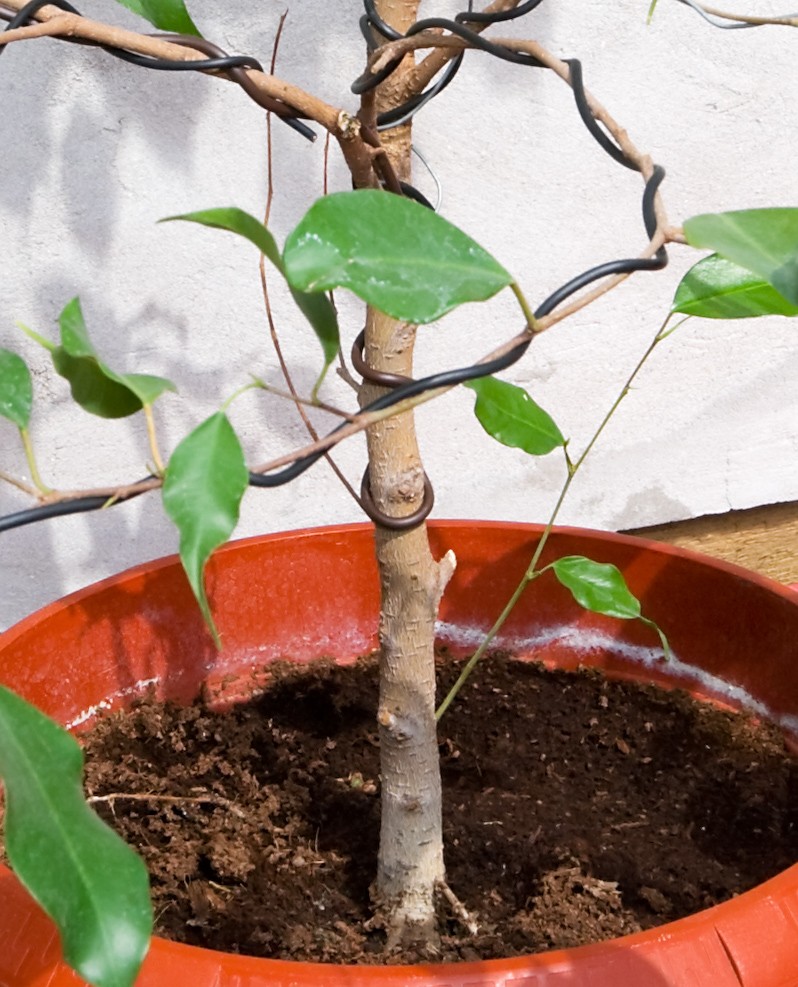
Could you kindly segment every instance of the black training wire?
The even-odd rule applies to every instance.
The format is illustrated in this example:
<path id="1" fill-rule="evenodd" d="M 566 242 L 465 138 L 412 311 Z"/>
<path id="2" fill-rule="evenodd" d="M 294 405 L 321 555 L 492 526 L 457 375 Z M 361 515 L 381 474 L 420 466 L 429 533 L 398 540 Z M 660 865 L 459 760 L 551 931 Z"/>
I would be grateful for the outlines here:
<path id="1" fill-rule="evenodd" d="M 519 343 L 502 356 L 485 362 L 434 374 L 394 388 L 361 409 L 361 414 L 384 410 L 427 391 L 453 386 L 507 369 L 523 357 L 533 340 L 531 336 Z M 570 280 L 546 298 L 534 312 L 536 320 L 548 315 L 568 298 L 591 283 L 608 276 L 663 268 L 669 259 L 663 244 L 652 258 L 631 258 L 607 262 L 596 266 Z M 512 19 L 536 8 L 542 0 L 530 0 L 502 16 L 465 13 L 457 16 L 459 20 L 427 19 L 412 26 L 407 35 L 432 27 L 443 27 L 469 40 L 475 39 L 478 47 L 511 61 L 536 67 L 546 67 L 536 60 L 494 45 L 462 27 L 460 21 L 469 19 L 483 23 Z M 0 519 L 0 532 L 52 517 L 98 510 L 109 504 L 108 497 L 89 496 L 29 509 Z M 625 166 L 638 170 L 636 166 L 601 128 L 591 113 L 582 81 L 581 64 L 576 60 L 569 60 L 570 78 L 578 110 L 590 133 L 612 158 Z M 275 487 L 288 483 L 303 473 L 325 455 L 329 446 L 296 460 L 280 471 L 263 474 L 250 473 L 249 484 L 256 487 Z M 656 193 L 665 175 L 664 169 L 656 165 L 643 191 L 642 206 L 644 224 L 649 240 L 653 239 L 657 229 L 655 207 Z M 373 0 L 364 0 L 369 25 L 389 37 L 393 29 L 377 18 L 372 20 Z M 13 20 L 23 22 L 46 1 L 32 0 Z M 145 491 L 133 491 L 116 498 L 113 503 L 131 499 Z M 327 435 L 329 440 L 346 427 L 347 423 L 341 423 Z M 402 191 L 430 206 L 409 186 Z M 57 6 L 76 12 L 65 0 L 54 0 Z M 231 68 L 230 58 L 209 60 L 226 63 L 223 67 Z M 411 111 L 409 103 L 400 108 L 406 116 Z M 181 67 L 208 64 L 200 63 L 180 63 Z M 430 99 L 434 85 L 422 98 Z M 361 91 L 372 88 L 369 83 Z"/>
<path id="2" fill-rule="evenodd" d="M 626 167 L 636 171 L 639 170 L 636 164 L 628 158 L 621 148 L 609 137 L 596 120 L 589 106 L 583 82 L 582 66 L 578 59 L 565 59 L 565 63 L 570 67 L 570 81 L 578 111 L 583 122 L 590 133 L 605 151 L 616 161 Z"/>
<path id="3" fill-rule="evenodd" d="M 10 19 L 5 30 L 12 30 L 24 26 L 35 14 L 42 7 L 49 4 L 70 13 L 79 15 L 79 12 L 66 0 L 32 0 L 24 6 L 13 16 Z M 7 46 L 2 46 L 0 49 L 0 56 L 4 52 Z"/>
<path id="4" fill-rule="evenodd" d="M 119 59 L 141 67 L 163 71 L 220 71 L 240 67 L 250 68 L 262 72 L 263 68 L 260 62 L 252 56 L 227 56 L 198 60 L 184 61 L 163 59 L 132 52 L 122 49 L 108 48 L 107 50 Z M 155 38 L 159 35 L 150 35 Z"/>
<path id="5" fill-rule="evenodd" d="M 516 52 L 490 41 L 456 21 L 443 18 L 428 18 L 415 22 L 404 36 L 409 37 L 428 29 L 443 28 L 469 42 L 470 46 L 487 52 L 503 60 L 532 67 L 543 68 L 544 64 L 532 56 L 522 52 Z M 393 73 L 401 63 L 403 56 L 389 62 L 382 70 L 373 74 L 368 70 L 355 80 L 351 87 L 353 93 L 360 95 L 379 85 Z"/>
<path id="6" fill-rule="evenodd" d="M 374 29 L 386 39 L 390 41 L 400 40 L 405 36 L 382 19 L 377 10 L 375 0 L 363 0 L 366 13 L 361 17 L 360 22 L 361 31 L 370 49 L 375 45 L 373 34 L 370 29 Z"/>
<path id="7" fill-rule="evenodd" d="M 384 410 L 427 391 L 445 387 L 451 387 L 505 370 L 522 358 L 531 344 L 533 336 L 522 341 L 502 356 L 485 362 L 434 374 L 395 388 L 360 409 L 361 413 Z M 572 279 L 545 299 L 535 310 L 534 317 L 540 319 L 550 314 L 570 296 L 592 283 L 609 275 L 630 273 L 643 270 L 657 270 L 664 267 L 668 260 L 666 249 L 662 245 L 653 257 L 624 259 L 601 264 Z M 26 510 L 0 519 L 0 532 L 52 517 L 101 509 L 110 502 L 108 497 L 85 497 Z M 272 488 L 291 482 L 321 459 L 329 446 L 298 459 L 280 471 L 266 474 L 249 473 L 249 485 L 260 488 Z M 656 165 L 644 189 L 642 208 L 644 224 L 649 240 L 655 235 L 657 227 L 655 208 L 656 193 L 665 176 L 664 168 Z M 135 491 L 116 499 L 114 503 L 131 499 L 144 491 Z M 341 423 L 326 436 L 332 439 L 347 423 Z"/>
<path id="8" fill-rule="evenodd" d="M 487 24 L 516 19 L 535 9 L 543 0 L 529 0 L 515 9 L 494 14 L 474 12 L 470 10 L 457 14 L 454 19 L 431 18 L 416 22 L 404 36 L 382 20 L 376 12 L 374 0 L 364 0 L 365 14 L 361 20 L 361 30 L 369 41 L 369 28 L 374 28 L 390 40 L 400 40 L 432 27 L 443 28 L 468 40 L 476 47 L 505 60 L 535 68 L 547 67 L 541 62 L 526 53 L 516 52 L 491 42 L 462 25 L 467 22 Z M 599 144 L 615 161 L 632 170 L 638 170 L 637 166 L 602 128 L 591 111 L 585 90 L 581 63 L 576 59 L 566 59 L 570 72 L 570 82 L 579 114 L 589 132 Z M 385 129 L 396 123 L 403 122 L 417 109 L 449 84 L 455 73 L 456 68 L 437 90 L 431 89 L 378 118 L 378 128 Z M 363 94 L 385 80 L 400 65 L 401 59 L 395 59 L 377 74 L 364 73 L 352 86 L 352 92 Z M 465 52 L 455 58 L 458 69 Z"/>
<path id="9" fill-rule="evenodd" d="M 447 63 L 436 82 L 428 89 L 412 97 L 402 104 L 377 116 L 377 130 L 385 130 L 403 123 L 410 119 L 419 109 L 445 89 L 452 81 L 461 67 L 466 52 L 462 52 Z M 375 30 L 387 40 L 399 40 L 404 36 L 384 21 L 377 12 L 374 0 L 364 0 L 365 13 L 360 19 L 359 25 L 370 53 L 378 46 L 374 34 Z M 469 0 L 469 12 L 474 1 Z"/>
<path id="10" fill-rule="evenodd" d="M 452 81 L 462 65 L 465 53 L 461 52 L 454 59 L 450 60 L 435 83 L 428 89 L 412 97 L 402 104 L 392 109 L 378 114 L 377 119 L 377 129 L 381 131 L 405 122 L 413 116 L 420 108 L 445 89 Z"/>
<path id="11" fill-rule="evenodd" d="M 206 72 L 210 71 L 225 72 L 236 69 L 247 68 L 263 72 L 263 66 L 255 57 L 239 55 L 214 57 L 200 60 L 196 59 L 185 61 L 156 58 L 128 51 L 125 49 L 92 42 L 87 40 L 66 38 L 66 40 L 98 47 L 117 58 L 140 67 L 162 71 L 193 71 Z M 16 14 L 10 19 L 5 30 L 11 30 L 25 25 L 44 5 L 53 5 L 67 12 L 80 16 L 80 12 L 66 0 L 31 0 Z M 281 120 L 308 140 L 315 141 L 316 133 L 303 122 L 292 117 L 273 111 Z M 179 43 L 180 36 L 155 34 L 149 36 Z M 192 39 L 186 35 L 183 44 L 188 44 Z M 6 50 L 7 46 L 0 46 L 0 56 Z"/>
<path id="12" fill-rule="evenodd" d="M 25 510 L 0 518 L 0 533 L 9 530 L 51 518 L 100 510 L 107 505 L 128 501 L 146 492 L 146 490 L 132 490 L 113 499 L 108 496 L 86 496 L 64 501 L 60 501 Z M 151 473 L 137 482 L 142 483 L 155 478 Z"/>

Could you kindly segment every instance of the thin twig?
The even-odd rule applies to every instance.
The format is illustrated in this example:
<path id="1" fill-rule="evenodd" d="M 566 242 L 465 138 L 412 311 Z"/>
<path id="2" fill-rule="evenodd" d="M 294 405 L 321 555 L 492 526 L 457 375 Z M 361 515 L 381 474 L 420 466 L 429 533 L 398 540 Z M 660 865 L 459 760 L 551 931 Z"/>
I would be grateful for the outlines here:
<path id="1" fill-rule="evenodd" d="M 265 256 L 260 256 L 259 269 L 263 298 L 272 342 L 280 367 L 281 373 L 289 390 L 289 394 L 304 425 L 312 440 L 318 441 L 320 436 L 305 410 L 304 405 L 309 403 L 300 398 L 287 363 L 284 357 L 270 300 L 265 261 Z M 267 201 L 265 210 L 264 225 L 268 225 L 274 193 L 274 176 L 272 146 L 272 115 L 269 113 L 267 121 Z M 337 477 L 354 499 L 359 503 L 359 499 L 354 489 L 330 455 L 326 453 L 325 458 Z M 272 51 L 271 70 L 274 74 L 279 43 L 287 12 L 281 16 Z"/>
<path id="2" fill-rule="evenodd" d="M 477 936 L 479 929 L 477 923 L 445 881 L 438 881 L 436 884 L 436 890 L 444 897 L 456 918 L 463 924 L 471 936 Z"/>
<path id="3" fill-rule="evenodd" d="M 736 22 L 761 26 L 768 25 L 787 26 L 798 27 L 798 17 L 790 16 L 775 17 L 746 15 L 727 12 L 701 4 L 696 4 L 704 13 L 724 19 Z"/>
<path id="4" fill-rule="evenodd" d="M 5 482 L 15 487 L 29 495 L 35 497 L 39 496 L 39 493 L 36 488 L 22 481 L 3 471 L 0 471 L 0 481 Z"/>
<path id="5" fill-rule="evenodd" d="M 39 498 L 40 503 L 45 506 L 51 504 L 90 497 L 103 497 L 110 500 L 124 500 L 135 494 L 144 493 L 162 486 L 162 480 L 158 478 L 153 478 L 142 482 L 120 486 L 110 486 L 98 488 L 92 488 L 81 490 L 54 490 L 49 494 Z"/>
<path id="6" fill-rule="evenodd" d="M 226 808 L 240 818 L 246 818 L 246 813 L 235 803 L 221 796 L 210 794 L 195 797 L 187 796 L 172 796 L 153 793 L 122 793 L 118 792 L 100 796 L 90 796 L 86 799 L 87 803 L 93 804 L 102 802 L 111 803 L 118 799 L 129 801 L 161 802 L 171 804 L 211 804 Z"/>
<path id="7" fill-rule="evenodd" d="M 256 385 L 266 392 L 280 398 L 292 401 L 306 407 L 314 408 L 336 416 L 348 421 L 354 421 L 356 413 L 348 412 L 328 403 L 318 400 L 313 400 L 300 397 L 296 392 L 286 391 L 267 383 L 259 378 L 256 378 Z"/>

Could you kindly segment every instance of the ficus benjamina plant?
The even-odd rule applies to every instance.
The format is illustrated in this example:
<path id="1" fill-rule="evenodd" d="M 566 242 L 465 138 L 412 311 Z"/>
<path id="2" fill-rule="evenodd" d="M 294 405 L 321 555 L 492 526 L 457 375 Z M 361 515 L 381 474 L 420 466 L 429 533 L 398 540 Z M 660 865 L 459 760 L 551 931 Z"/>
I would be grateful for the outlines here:
<path id="1" fill-rule="evenodd" d="M 609 618 L 644 621 L 668 661 L 667 630 L 651 622 L 617 568 L 598 559 L 571 556 L 540 564 L 547 537 L 576 474 L 652 352 L 687 318 L 730 319 L 798 315 L 798 208 L 779 207 L 695 216 L 675 232 L 664 229 L 656 211 L 661 175 L 609 124 L 614 151 L 643 174 L 650 250 L 643 260 L 591 272 L 536 306 L 511 272 L 467 234 L 414 198 L 396 177 L 409 137 L 392 165 L 370 125 L 374 89 L 363 88 L 363 108 L 357 123 L 294 90 L 295 103 L 340 141 L 357 188 L 324 196 L 313 204 L 281 246 L 262 221 L 233 206 L 168 217 L 168 221 L 213 228 L 214 234 L 186 229 L 186 236 L 231 234 L 247 240 L 286 287 L 321 349 L 320 371 L 307 403 L 323 406 L 325 375 L 341 351 L 342 335 L 332 292 L 349 291 L 367 305 L 365 347 L 377 369 L 405 375 L 408 368 L 381 360 L 398 328 L 432 323 L 464 303 L 485 303 L 505 290 L 517 301 L 520 333 L 479 363 L 386 390 L 379 382 L 363 385 L 360 407 L 323 439 L 256 473 L 250 470 L 227 410 L 241 392 L 268 386 L 254 377 L 163 457 L 157 440 L 153 405 L 175 386 L 166 378 L 111 369 L 94 346 L 78 297 L 66 301 L 58 319 L 58 340 L 38 328 L 18 327 L 46 350 L 77 405 L 94 416 L 111 419 L 141 414 L 151 453 L 148 476 L 128 487 L 88 496 L 61 496 L 40 477 L 31 436 L 33 389 L 30 370 L 11 346 L 0 349 L 0 414 L 20 435 L 39 508 L 1 521 L 0 530 L 58 513 L 102 507 L 159 489 L 165 511 L 179 531 L 181 561 L 211 635 L 221 645 L 203 578 L 209 557 L 236 529 L 241 501 L 249 486 L 288 482 L 347 436 L 366 429 L 370 454 L 369 493 L 377 505 L 376 552 L 383 576 L 380 741 L 385 748 L 402 740 L 399 757 L 383 763 L 382 790 L 389 793 L 408 756 L 428 765 L 412 820 L 389 801 L 384 803 L 376 898 L 390 943 L 435 936 L 435 895 L 445 884 L 435 726 L 527 587 L 539 578 L 556 579 L 573 595 L 574 604 Z M 422 519 L 406 528 L 389 524 L 398 449 L 414 448 L 411 409 L 460 384 L 473 391 L 475 418 L 497 442 L 530 456 L 562 455 L 565 479 L 547 527 L 515 592 L 448 695 L 437 704 L 430 678 L 435 611 L 456 560 L 431 558 Z M 76 740 L 22 699 L 0 686 L 0 771 L 5 787 L 6 856 L 20 879 L 59 926 L 65 959 L 85 980 L 100 987 L 126 987 L 134 982 L 153 928 L 143 862 L 86 806 L 81 789 L 82 757 Z M 583 450 L 575 454 L 554 418 L 526 391 L 499 376 L 552 321 L 556 305 L 591 282 L 613 274 L 660 266 L 667 241 L 683 243 L 706 253 L 682 279 L 665 319 Z M 118 0 L 158 28 L 191 38 L 199 33 L 181 0 Z M 121 40 L 108 28 L 108 43 L 147 53 L 148 38 Z M 407 702 L 408 686 L 426 691 L 421 708 Z M 415 599 L 403 574 L 412 566 L 421 589 Z M 401 414 L 404 434 L 381 426 Z M 421 484 L 407 514 L 417 509 L 424 494 Z M 397 827 L 405 833 L 399 850 L 391 833 Z M 424 832 L 423 856 L 412 827 Z M 377 18 L 382 4 L 365 4 Z"/>

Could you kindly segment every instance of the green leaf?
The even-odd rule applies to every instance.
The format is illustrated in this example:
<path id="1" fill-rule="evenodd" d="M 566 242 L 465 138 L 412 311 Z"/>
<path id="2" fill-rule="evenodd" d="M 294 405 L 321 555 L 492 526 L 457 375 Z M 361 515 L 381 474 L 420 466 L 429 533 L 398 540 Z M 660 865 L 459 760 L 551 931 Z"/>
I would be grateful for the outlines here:
<path id="1" fill-rule="evenodd" d="M 162 493 L 165 510 L 180 531 L 180 555 L 183 566 L 207 624 L 218 647 L 220 640 L 212 616 L 204 585 L 204 568 L 213 551 L 228 540 L 238 522 L 240 502 L 247 487 L 249 476 L 240 442 L 224 412 L 218 412 L 203 422 L 180 443 L 173 453 L 166 470 Z"/>
<path id="2" fill-rule="evenodd" d="M 485 300 L 513 282 L 512 276 L 487 252 L 463 232 L 432 211 L 411 200 L 375 189 L 327 195 L 314 204 L 287 239 L 283 253 L 288 281 L 302 291 L 320 292 L 342 287 L 394 318 L 413 323 L 430 323 L 464 302 Z"/>
<path id="3" fill-rule="evenodd" d="M 338 354 L 340 344 L 339 329 L 336 312 L 329 298 L 324 294 L 311 294 L 300 291 L 289 285 L 290 290 L 296 304 L 314 330 L 323 350 L 324 358 L 324 368 L 315 386 L 314 391 L 318 389 L 320 383 L 327 370 Z"/>
<path id="4" fill-rule="evenodd" d="M 151 375 L 115 373 L 100 360 L 89 338 L 79 300 L 75 298 L 66 305 L 59 317 L 61 345 L 51 349 L 53 363 L 57 372 L 69 382 L 73 398 L 84 410 L 104 418 L 122 418 L 139 411 L 144 404 L 151 404 L 166 390 L 174 391 L 175 387 L 169 380 Z"/>
<path id="5" fill-rule="evenodd" d="M 552 562 L 551 567 L 560 583 L 567 588 L 580 606 L 593 612 L 622 619 L 632 619 L 641 617 L 641 607 L 639 602 L 629 589 L 621 572 L 616 566 L 606 563 L 598 563 L 581 556 L 567 556 Z"/>
<path id="6" fill-rule="evenodd" d="M 647 18 L 647 24 L 651 23 L 658 1 L 659 0 L 651 0 L 648 11 Z"/>
<path id="7" fill-rule="evenodd" d="M 30 372 L 24 360 L 12 351 L 0 348 L 0 414 L 21 429 L 28 428 L 32 406 L 32 385 Z"/>
<path id="8" fill-rule="evenodd" d="M 282 257 L 272 234 L 259 220 L 239 208 L 229 207 L 212 209 L 168 217 L 160 222 L 183 220 L 236 233 L 248 240 L 267 258 L 285 278 L 286 274 Z M 325 363 L 322 377 L 337 355 L 340 344 L 339 330 L 336 312 L 328 297 L 322 294 L 309 294 L 288 285 L 295 302 L 315 332 L 322 346 Z"/>
<path id="9" fill-rule="evenodd" d="M 798 315 L 798 306 L 792 305 L 770 284 L 757 275 L 718 255 L 714 254 L 701 260 L 688 271 L 677 288 L 671 311 L 704 318 L 719 319 L 747 318 L 774 314 L 788 316 Z"/>
<path id="10" fill-rule="evenodd" d="M 506 446 L 520 448 L 532 455 L 545 455 L 566 443 L 554 420 L 522 388 L 499 380 L 493 377 L 483 377 L 464 384 L 477 394 L 474 411 L 477 418 L 487 433 Z"/>
<path id="11" fill-rule="evenodd" d="M 670 659 L 671 651 L 667 637 L 655 622 L 642 615 L 640 602 L 630 591 L 620 570 L 612 564 L 595 562 L 582 556 L 561 557 L 550 565 L 560 583 L 568 589 L 577 603 L 587 610 L 609 617 L 624 619 L 638 619 L 650 627 L 658 635 L 665 657 Z"/>
<path id="12" fill-rule="evenodd" d="M 193 22 L 182 0 L 116 0 L 123 6 L 147 20 L 161 31 L 202 36 Z"/>
<path id="13" fill-rule="evenodd" d="M 18 877 L 59 928 L 65 961 L 87 981 L 99 987 L 131 987 L 147 950 L 152 930 L 152 918 L 147 871 L 141 859 L 85 803 L 82 791 L 83 754 L 76 741 L 46 716 L 4 687 L 0 687 L 0 773 L 5 785 L 6 808 L 5 821 L 7 854 Z"/>
<path id="14" fill-rule="evenodd" d="M 270 231 L 258 220 L 250 214 L 236 207 L 222 207 L 175 215 L 163 218 L 158 222 L 186 221 L 235 233 L 250 241 L 280 272 L 284 273 L 282 260 L 279 249 Z"/>
<path id="15" fill-rule="evenodd" d="M 798 305 L 798 208 L 767 208 L 714 214 L 701 215 L 688 220 L 683 227 L 689 244 L 697 247 L 710 249 L 738 265 L 755 273 L 769 283 L 792 304 Z"/>

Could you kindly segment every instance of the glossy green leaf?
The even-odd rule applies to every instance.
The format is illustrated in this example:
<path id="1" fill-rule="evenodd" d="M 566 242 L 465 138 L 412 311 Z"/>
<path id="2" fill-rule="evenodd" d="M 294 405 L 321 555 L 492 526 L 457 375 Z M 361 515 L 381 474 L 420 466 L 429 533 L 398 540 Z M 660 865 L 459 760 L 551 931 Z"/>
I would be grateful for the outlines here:
<path id="1" fill-rule="evenodd" d="M 152 927 L 148 875 L 142 860 L 85 803 L 82 790 L 83 755 L 77 742 L 65 731 L 11 691 L 0 686 L 0 772 L 6 789 L 5 839 L 8 856 L 15 873 L 60 929 L 64 958 L 86 981 L 99 987 L 131 987 L 148 948 Z"/>
<path id="2" fill-rule="evenodd" d="M 32 407 L 32 385 L 30 372 L 24 360 L 12 351 L 0 348 L 0 416 L 5 417 L 22 430 L 28 427 Z"/>
<path id="3" fill-rule="evenodd" d="M 563 446 L 565 441 L 555 422 L 522 388 L 499 380 L 493 377 L 483 377 L 464 384 L 476 393 L 477 397 L 474 410 L 476 416 L 485 431 L 498 441 L 507 446 L 519 448 L 532 455 L 546 455 L 554 449 Z"/>
<path id="4" fill-rule="evenodd" d="M 201 36 L 187 10 L 183 0 L 116 0 L 122 5 L 133 12 L 144 18 L 161 31 Z"/>
<path id="5" fill-rule="evenodd" d="M 638 619 L 650 627 L 658 636 L 666 658 L 671 658 L 671 650 L 666 635 L 654 621 L 642 615 L 640 602 L 630 591 L 620 570 L 612 564 L 595 562 L 582 556 L 569 556 L 558 559 L 550 565 L 560 583 L 568 589 L 577 603 L 587 610 L 609 617 L 624 619 Z"/>
<path id="6" fill-rule="evenodd" d="M 586 609 L 606 616 L 627 619 L 639 618 L 641 614 L 641 607 L 639 602 L 629 589 L 621 572 L 616 566 L 606 563 L 598 563 L 581 556 L 568 556 L 556 560 L 551 566 L 557 578 L 570 592 L 578 604 Z"/>
<path id="7" fill-rule="evenodd" d="M 514 281 L 511 275 L 475 241 L 431 210 L 411 200 L 375 189 L 327 195 L 313 205 L 287 239 L 283 253 L 288 281 L 302 291 L 319 292 L 343 287 L 392 317 L 412 323 L 430 323 L 462 303 L 487 299 Z"/>
<path id="8" fill-rule="evenodd" d="M 186 221 L 235 233 L 250 241 L 283 274 L 283 264 L 279 249 L 270 231 L 257 219 L 243 210 L 236 207 L 224 207 L 198 211 L 166 217 L 158 222 Z"/>
<path id="9" fill-rule="evenodd" d="M 766 208 L 697 216 L 685 222 L 684 229 L 687 240 L 692 246 L 710 249 L 738 265 L 756 274 L 769 283 L 792 304 L 798 305 L 798 208 Z"/>
<path id="10" fill-rule="evenodd" d="M 166 511 L 180 532 L 180 555 L 183 566 L 207 624 L 217 644 L 219 639 L 212 616 L 204 585 L 204 568 L 213 551 L 228 540 L 238 522 L 240 503 L 248 483 L 248 472 L 239 440 L 226 415 L 220 411 L 203 422 L 180 443 L 173 453 L 167 467 L 162 494 Z"/>
<path id="11" fill-rule="evenodd" d="M 718 255 L 714 254 L 701 260 L 688 271 L 677 288 L 671 311 L 694 316 L 713 319 L 748 318 L 774 314 L 788 316 L 798 315 L 798 306 L 792 305 L 769 283 L 750 271 Z"/>
<path id="12" fill-rule="evenodd" d="M 340 345 L 339 329 L 336 312 L 329 297 L 324 294 L 313 294 L 300 291 L 289 285 L 292 296 L 298 307 L 314 330 L 323 350 L 324 358 L 324 370 L 321 376 L 323 377 L 327 369 L 335 359 L 338 353 Z"/>
<path id="13" fill-rule="evenodd" d="M 182 220 L 233 232 L 250 241 L 275 267 L 285 277 L 283 258 L 271 233 L 259 220 L 242 210 L 235 207 L 204 210 L 165 218 L 162 222 Z M 336 312 L 329 298 L 323 294 L 309 294 L 288 285 L 295 302 L 313 329 L 322 346 L 326 370 L 337 355 L 340 343 L 339 330 Z"/>
<path id="14" fill-rule="evenodd" d="M 166 390 L 175 391 L 174 385 L 168 379 L 146 374 L 117 374 L 100 360 L 89 338 L 79 299 L 75 298 L 66 305 L 59 317 L 61 344 L 58 348 L 50 346 L 54 367 L 69 383 L 73 398 L 84 410 L 104 418 L 119 418 L 128 416 L 140 410 L 144 404 L 151 404 Z"/>

